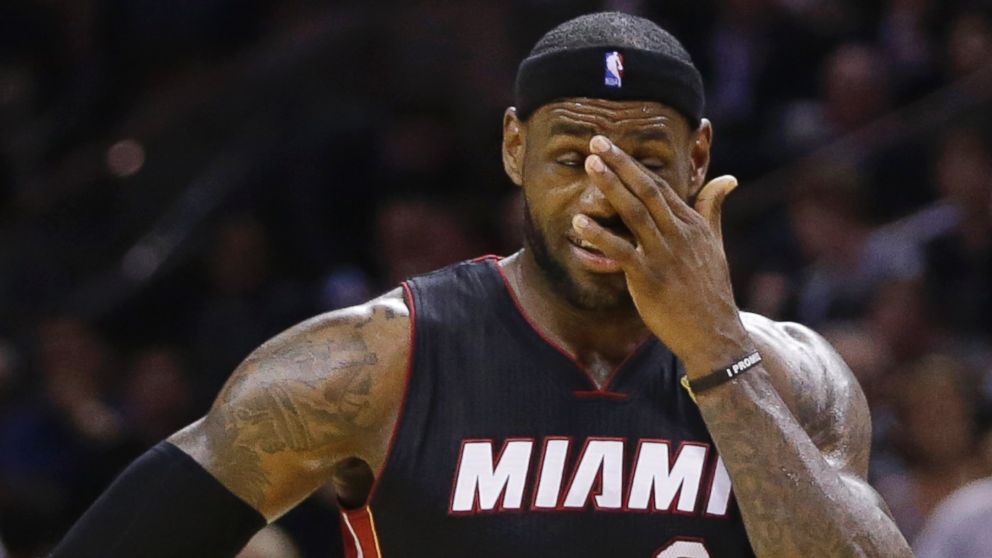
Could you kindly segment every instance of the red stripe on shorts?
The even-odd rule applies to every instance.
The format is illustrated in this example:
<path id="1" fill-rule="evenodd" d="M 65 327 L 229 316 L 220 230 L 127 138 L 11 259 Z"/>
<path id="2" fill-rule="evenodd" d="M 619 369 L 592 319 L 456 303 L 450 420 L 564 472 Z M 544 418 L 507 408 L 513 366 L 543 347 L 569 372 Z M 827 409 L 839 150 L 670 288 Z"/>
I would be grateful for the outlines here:
<path id="1" fill-rule="evenodd" d="M 378 538 L 371 510 L 369 506 L 351 510 L 341 510 L 343 538 L 346 558 L 381 558 L 381 552 L 379 547 Z"/>

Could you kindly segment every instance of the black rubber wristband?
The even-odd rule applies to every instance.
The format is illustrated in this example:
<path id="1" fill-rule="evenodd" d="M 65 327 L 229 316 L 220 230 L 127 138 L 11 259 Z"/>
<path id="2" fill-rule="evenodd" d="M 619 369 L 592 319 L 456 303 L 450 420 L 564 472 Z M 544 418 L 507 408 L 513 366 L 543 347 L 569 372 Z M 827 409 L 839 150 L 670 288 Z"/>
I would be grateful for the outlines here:
<path id="1" fill-rule="evenodd" d="M 731 380 L 750 370 L 762 362 L 762 356 L 756 351 L 723 368 L 718 369 L 703 377 L 689 382 L 692 392 L 697 395 Z"/>

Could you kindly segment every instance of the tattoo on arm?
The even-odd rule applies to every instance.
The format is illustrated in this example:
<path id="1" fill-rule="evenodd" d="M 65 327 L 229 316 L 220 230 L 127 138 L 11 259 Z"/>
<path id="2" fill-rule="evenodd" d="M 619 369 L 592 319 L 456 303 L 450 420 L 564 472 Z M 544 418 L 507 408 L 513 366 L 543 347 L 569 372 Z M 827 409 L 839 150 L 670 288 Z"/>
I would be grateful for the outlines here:
<path id="1" fill-rule="evenodd" d="M 219 395 L 207 417 L 175 436 L 173 441 L 187 451 L 236 494 L 270 518 L 285 511 L 327 479 L 335 464 L 345 458 L 357 456 L 374 463 L 383 453 L 395 414 L 388 400 L 400 378 L 395 369 L 405 363 L 405 348 L 383 340 L 404 338 L 408 324 L 395 318 L 406 310 L 381 304 L 343 317 L 311 320 L 263 345 L 236 370 Z M 393 322 L 383 328 L 383 320 Z"/>
<path id="2" fill-rule="evenodd" d="M 861 476 L 865 473 L 871 426 L 863 396 L 848 369 L 824 342 L 807 330 L 788 331 L 788 325 L 768 323 L 766 327 L 785 328 L 772 331 L 751 331 L 767 358 L 764 366 L 699 398 L 700 409 L 733 480 L 737 500 L 754 550 L 760 556 L 911 556 L 909 548 L 885 509 Z M 807 335 L 801 342 L 792 335 Z"/>

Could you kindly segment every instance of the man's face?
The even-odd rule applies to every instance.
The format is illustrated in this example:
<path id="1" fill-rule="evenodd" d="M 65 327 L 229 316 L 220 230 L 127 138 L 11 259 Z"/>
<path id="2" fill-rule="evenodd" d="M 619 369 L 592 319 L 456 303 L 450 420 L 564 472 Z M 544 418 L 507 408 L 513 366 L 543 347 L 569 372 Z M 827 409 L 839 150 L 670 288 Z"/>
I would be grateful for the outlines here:
<path id="1" fill-rule="evenodd" d="M 584 163 L 589 154 L 589 141 L 595 135 L 603 135 L 639 162 L 649 172 L 665 180 L 685 200 L 693 199 L 701 187 L 709 159 L 710 129 L 708 121 L 698 130 L 691 129 L 686 119 L 676 111 L 660 103 L 576 98 L 545 105 L 532 114 L 527 123 L 512 122 L 508 116 L 505 134 L 511 136 L 519 129 L 519 144 L 512 137 L 504 138 L 504 152 L 519 145 L 516 181 L 525 189 L 525 242 L 553 287 L 578 308 L 600 310 L 620 310 L 633 307 L 623 273 L 599 273 L 583 265 L 578 238 L 570 223 L 578 213 L 585 214 L 636 244 L 634 237 L 599 189 L 595 187 L 584 169 Z"/>

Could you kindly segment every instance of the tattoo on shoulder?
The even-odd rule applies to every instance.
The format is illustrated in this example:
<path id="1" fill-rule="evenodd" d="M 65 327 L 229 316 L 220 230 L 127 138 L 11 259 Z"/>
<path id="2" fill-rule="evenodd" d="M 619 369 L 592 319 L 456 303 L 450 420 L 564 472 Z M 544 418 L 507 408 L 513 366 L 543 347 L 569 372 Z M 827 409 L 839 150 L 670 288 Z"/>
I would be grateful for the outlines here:
<path id="1" fill-rule="evenodd" d="M 381 356 L 370 345 L 363 328 L 376 319 L 394 320 L 397 313 L 387 306 L 375 306 L 364 315 L 344 318 L 321 333 L 303 331 L 289 340 L 277 339 L 261 347 L 236 370 L 222 391 L 208 418 L 211 439 L 223 447 L 214 447 L 212 467 L 218 476 L 237 486 L 237 493 L 254 505 L 260 504 L 271 485 L 265 462 L 288 452 L 295 453 L 307 460 L 320 460 L 343 451 L 356 439 L 372 436 L 378 427 L 379 413 L 372 400 L 374 389 L 385 373 L 378 366 Z"/>

